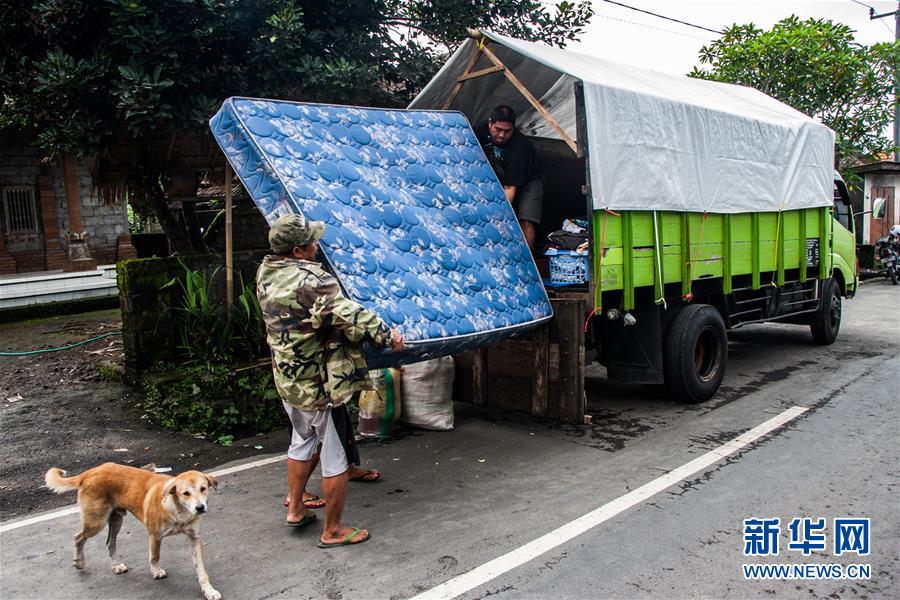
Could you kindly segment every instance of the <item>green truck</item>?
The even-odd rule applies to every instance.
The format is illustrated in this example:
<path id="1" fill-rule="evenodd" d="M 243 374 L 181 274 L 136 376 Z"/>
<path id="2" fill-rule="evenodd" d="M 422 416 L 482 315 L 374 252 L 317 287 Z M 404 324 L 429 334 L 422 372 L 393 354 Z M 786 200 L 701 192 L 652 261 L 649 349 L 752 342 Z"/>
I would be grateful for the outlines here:
<path id="1" fill-rule="evenodd" d="M 839 175 L 835 180 L 833 207 L 811 208 L 785 211 L 721 214 L 657 211 L 593 211 L 592 296 L 598 318 L 593 330 L 600 361 L 605 364 L 610 378 L 651 384 L 664 383 L 675 397 L 688 403 L 703 402 L 714 395 L 723 380 L 727 359 L 727 330 L 753 323 L 777 321 L 808 326 L 816 344 L 831 344 L 839 333 L 843 297 L 853 297 L 858 283 L 849 195 Z"/>
<path id="2" fill-rule="evenodd" d="M 853 296 L 859 282 L 848 190 L 834 170 L 834 134 L 826 126 L 753 89 L 648 71 L 496 34 L 473 32 L 411 104 L 410 108 L 461 110 L 476 125 L 499 103 L 516 110 L 518 131 L 532 140 L 545 164 L 543 234 L 556 229 L 565 218 L 584 219 L 589 225 L 588 280 L 566 291 L 587 296 L 586 343 L 613 379 L 646 384 L 664 384 L 677 400 L 690 403 L 706 401 L 716 393 L 726 372 L 728 330 L 749 324 L 772 321 L 809 326 L 816 344 L 832 344 L 840 330 L 842 298 Z"/>

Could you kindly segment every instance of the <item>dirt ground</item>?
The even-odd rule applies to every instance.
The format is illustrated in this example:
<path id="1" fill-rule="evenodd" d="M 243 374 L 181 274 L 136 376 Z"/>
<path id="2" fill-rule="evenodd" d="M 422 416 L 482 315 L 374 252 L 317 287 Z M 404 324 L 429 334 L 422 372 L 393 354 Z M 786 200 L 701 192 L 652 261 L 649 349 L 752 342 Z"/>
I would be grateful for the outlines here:
<path id="1" fill-rule="evenodd" d="M 235 442 L 234 446 L 225 447 L 181 433 L 168 431 L 148 423 L 134 407 L 131 388 L 121 383 L 106 381 L 100 376 L 98 365 L 105 361 L 121 364 L 123 360 L 121 337 L 113 336 L 70 349 L 15 357 L 0 356 L 0 521 L 74 503 L 74 495 L 57 496 L 43 488 L 43 475 L 48 468 L 58 466 L 73 474 L 108 460 L 138 467 L 151 463 L 178 471 L 193 468 L 204 470 L 237 459 L 272 453 L 288 447 L 288 434 L 286 430 Z M 95 337 L 121 328 L 119 310 L 108 310 L 0 325 L 0 352 L 18 352 L 56 348 Z"/>

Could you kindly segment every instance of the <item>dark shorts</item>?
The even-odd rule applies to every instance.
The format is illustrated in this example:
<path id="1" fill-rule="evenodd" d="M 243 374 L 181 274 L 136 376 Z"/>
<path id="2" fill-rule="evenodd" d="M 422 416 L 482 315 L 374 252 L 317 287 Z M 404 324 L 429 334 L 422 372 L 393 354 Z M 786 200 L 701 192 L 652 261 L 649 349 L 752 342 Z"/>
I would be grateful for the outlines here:
<path id="1" fill-rule="evenodd" d="M 541 179 L 529 179 L 517 189 L 513 204 L 514 209 L 518 220 L 524 220 L 532 222 L 536 224 L 540 224 L 542 215 L 543 193 L 543 185 Z"/>

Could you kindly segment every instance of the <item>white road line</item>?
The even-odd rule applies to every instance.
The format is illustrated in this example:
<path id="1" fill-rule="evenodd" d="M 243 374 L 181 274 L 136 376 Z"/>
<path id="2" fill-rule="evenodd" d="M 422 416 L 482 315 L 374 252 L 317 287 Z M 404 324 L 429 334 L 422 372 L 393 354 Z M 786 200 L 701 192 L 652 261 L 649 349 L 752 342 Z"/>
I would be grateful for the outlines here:
<path id="1" fill-rule="evenodd" d="M 71 515 L 79 513 L 78 506 L 72 506 L 21 520 L 0 524 L 0 534 L 17 529 Z M 286 455 L 279 455 L 273 457 L 262 459 L 228 468 L 209 472 L 209 474 L 218 477 L 272 464 L 286 460 Z"/>
<path id="2" fill-rule="evenodd" d="M 664 475 L 524 545 L 512 551 L 445 582 L 412 598 L 412 600 L 450 600 L 490 581 L 554 549 L 662 491 L 710 466 L 796 418 L 807 411 L 808 407 L 794 406 L 754 428 Z"/>

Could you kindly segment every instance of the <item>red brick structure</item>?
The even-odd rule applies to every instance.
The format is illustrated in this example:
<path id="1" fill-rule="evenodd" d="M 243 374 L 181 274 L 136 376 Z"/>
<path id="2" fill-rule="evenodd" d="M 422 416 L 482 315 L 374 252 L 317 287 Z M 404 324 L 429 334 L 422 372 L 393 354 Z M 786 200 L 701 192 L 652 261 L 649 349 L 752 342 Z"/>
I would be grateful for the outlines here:
<path id="1" fill-rule="evenodd" d="M 134 257 L 136 253 L 130 242 L 126 206 L 122 202 L 110 204 L 99 201 L 92 181 L 90 160 L 69 155 L 54 163 L 45 163 L 41 153 L 24 134 L 0 133 L 0 274 L 61 270 L 92 270 L 99 264 L 111 264 L 123 259 Z"/>

